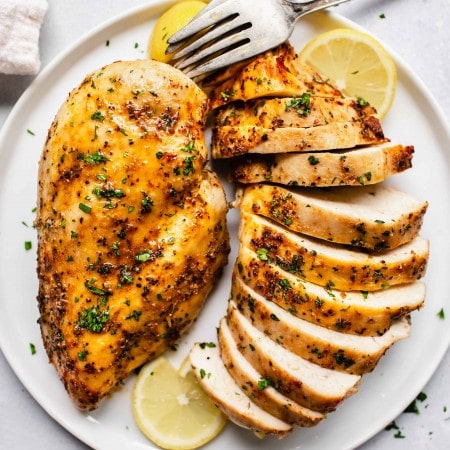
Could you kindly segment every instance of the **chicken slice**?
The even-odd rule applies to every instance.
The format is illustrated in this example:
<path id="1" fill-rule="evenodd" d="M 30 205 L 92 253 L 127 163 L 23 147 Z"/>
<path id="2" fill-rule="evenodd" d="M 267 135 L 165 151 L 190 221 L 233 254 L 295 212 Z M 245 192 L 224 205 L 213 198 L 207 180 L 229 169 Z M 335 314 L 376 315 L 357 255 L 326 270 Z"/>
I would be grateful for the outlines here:
<path id="1" fill-rule="evenodd" d="M 226 226 L 226 202 L 223 189 L 216 175 L 205 167 L 207 154 L 204 138 L 207 99 L 204 93 L 181 72 L 165 64 L 145 60 L 113 63 L 88 75 L 81 85 L 72 91 L 57 114 L 49 132 L 40 163 L 37 219 L 40 328 L 48 355 L 76 406 L 83 410 L 91 410 L 136 368 L 171 346 L 195 319 L 227 260 L 229 241 Z"/>
<path id="2" fill-rule="evenodd" d="M 336 289 L 345 291 L 354 290 L 370 291 L 384 289 L 391 286 L 413 282 L 425 275 L 429 254 L 429 241 L 418 236 L 408 243 L 394 249 L 379 253 L 371 253 L 318 239 L 313 238 L 290 231 L 267 218 L 242 210 L 240 214 L 239 235 L 240 245 L 247 247 L 265 259 L 285 270 L 308 281 L 325 287 L 332 286 Z"/>
<path id="3" fill-rule="evenodd" d="M 273 416 L 256 405 L 241 389 L 228 372 L 220 356 L 219 349 L 216 347 L 207 346 L 200 343 L 195 343 L 190 352 L 190 361 L 198 381 L 208 395 L 218 408 L 220 408 L 229 419 L 239 426 L 267 434 L 273 434 L 282 437 L 288 432 L 292 430 L 292 425 L 285 422 Z"/>
<path id="4" fill-rule="evenodd" d="M 287 42 L 262 54 L 251 60 L 245 65 L 232 77 L 212 89 L 210 93 L 211 108 L 216 108 L 237 100 L 249 100 L 264 97 L 300 97 L 305 93 L 313 93 L 317 96 L 332 97 L 343 97 L 342 93 L 330 84 L 319 74 L 309 67 L 300 62 L 292 46 Z M 210 79 L 208 83 L 212 84 L 214 80 Z"/>
<path id="5" fill-rule="evenodd" d="M 220 321 L 218 336 L 222 359 L 228 371 L 244 392 L 248 396 L 260 407 L 264 410 L 283 421 L 305 427 L 310 427 L 315 425 L 326 416 L 323 414 L 306 408 L 293 401 L 279 392 L 256 371 L 238 349 L 225 318 Z"/>
<path id="6" fill-rule="evenodd" d="M 374 115 L 357 121 L 338 122 L 307 128 L 265 128 L 253 126 L 244 126 L 234 127 L 228 126 L 214 127 L 212 131 L 212 138 L 211 149 L 213 158 L 219 159 L 254 153 L 261 154 L 272 154 L 317 151 L 352 148 L 363 145 L 379 144 L 387 141 L 384 136 L 380 122 Z"/>
<path id="7" fill-rule="evenodd" d="M 404 171 L 412 167 L 413 147 L 387 143 L 344 151 L 293 153 L 268 155 L 253 154 L 245 155 L 232 162 L 231 180 L 235 182 L 245 184 L 264 182 L 270 182 L 293 186 L 324 187 L 348 185 L 358 186 L 375 184 L 383 181 L 390 176 Z"/>
<path id="8" fill-rule="evenodd" d="M 335 122 L 347 122 L 356 121 L 376 115 L 376 110 L 368 104 L 362 104 L 355 98 L 321 97 L 306 93 L 299 97 L 281 98 L 267 98 L 245 101 L 237 101 L 216 110 L 214 120 L 215 126 L 255 126 L 265 128 L 282 128 L 286 127 L 297 128 L 306 128 L 324 125 Z"/>
<path id="9" fill-rule="evenodd" d="M 235 205 L 243 210 L 270 218 L 291 230 L 332 242 L 365 248 L 370 250 L 381 251 L 395 248 L 410 241 L 419 234 L 428 203 L 396 189 L 379 184 L 370 186 L 322 188 L 287 188 L 264 183 L 241 188 L 237 193 Z"/>
<path id="10" fill-rule="evenodd" d="M 355 393 L 361 378 L 359 375 L 353 375 L 324 368 L 294 354 L 275 342 L 251 324 L 239 311 L 235 303 L 230 300 L 227 315 L 227 321 L 239 350 L 268 383 L 272 384 L 278 391 L 305 407 L 322 413 L 331 412 L 347 397 Z"/>
<path id="11" fill-rule="evenodd" d="M 314 363 L 326 368 L 358 375 L 373 371 L 379 360 L 394 343 L 409 336 L 410 326 L 408 318 L 404 317 L 394 321 L 390 328 L 382 336 L 361 336 L 334 331 L 299 318 L 258 294 L 243 282 L 240 278 L 235 277 L 232 291 L 232 297 L 240 312 L 259 330 L 274 341 L 296 354 Z"/>
<path id="12" fill-rule="evenodd" d="M 251 288 L 259 294 L 300 318 L 336 331 L 354 334 L 375 336 L 384 334 L 391 326 L 394 319 L 406 315 L 422 306 L 425 298 L 425 284 L 418 282 L 411 283 L 377 291 L 338 291 L 331 285 L 324 287 L 308 282 L 301 278 L 288 272 L 269 262 L 261 259 L 261 256 L 247 248 L 241 246 L 236 260 L 234 278 L 239 277 Z"/>

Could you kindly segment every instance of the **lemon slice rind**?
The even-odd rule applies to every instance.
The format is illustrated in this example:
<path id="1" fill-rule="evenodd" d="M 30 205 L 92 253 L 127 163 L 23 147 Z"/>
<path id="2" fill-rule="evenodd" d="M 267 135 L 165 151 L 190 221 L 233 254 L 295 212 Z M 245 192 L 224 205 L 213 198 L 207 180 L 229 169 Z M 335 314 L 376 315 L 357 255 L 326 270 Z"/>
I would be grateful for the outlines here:
<path id="1" fill-rule="evenodd" d="M 169 450 L 188 450 L 197 448 L 205 444 L 218 435 L 226 423 L 226 419 L 222 412 L 215 406 L 203 391 L 197 381 L 194 374 L 185 361 L 182 365 L 183 375 L 179 373 L 165 357 L 159 357 L 142 367 L 133 387 L 132 406 L 134 417 L 139 428 L 147 438 L 160 447 Z"/>
<path id="2" fill-rule="evenodd" d="M 312 67 L 327 78 L 346 95 L 361 98 L 367 101 L 376 108 L 380 118 L 384 117 L 391 107 L 395 97 L 397 78 L 396 65 L 389 53 L 379 41 L 371 35 L 351 28 L 337 28 L 330 31 L 320 34 L 307 43 L 299 54 L 300 60 Z"/>

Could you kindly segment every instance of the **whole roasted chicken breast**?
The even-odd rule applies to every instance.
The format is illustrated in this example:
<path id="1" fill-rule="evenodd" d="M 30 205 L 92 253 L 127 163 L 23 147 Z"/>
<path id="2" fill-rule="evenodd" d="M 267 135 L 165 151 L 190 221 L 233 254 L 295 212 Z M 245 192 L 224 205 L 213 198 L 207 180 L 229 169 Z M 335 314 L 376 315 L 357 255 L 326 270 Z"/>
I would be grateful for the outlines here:
<path id="1" fill-rule="evenodd" d="M 39 321 L 47 353 L 75 404 L 82 410 L 90 410 L 133 370 L 171 346 L 195 319 L 227 260 L 229 241 L 226 225 L 226 203 L 223 189 L 216 175 L 207 168 L 207 151 L 204 140 L 204 127 L 207 110 L 207 97 L 192 81 L 179 71 L 165 64 L 145 60 L 113 63 L 89 74 L 77 89 L 73 90 L 57 114 L 50 128 L 40 162 L 36 227 L 38 232 Z"/>

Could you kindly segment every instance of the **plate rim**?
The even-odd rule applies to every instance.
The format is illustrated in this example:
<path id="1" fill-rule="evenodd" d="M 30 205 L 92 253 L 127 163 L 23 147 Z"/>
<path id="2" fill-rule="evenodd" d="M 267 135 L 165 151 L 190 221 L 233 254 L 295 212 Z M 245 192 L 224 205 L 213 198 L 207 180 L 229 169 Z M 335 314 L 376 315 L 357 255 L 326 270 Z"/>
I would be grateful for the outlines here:
<path id="1" fill-rule="evenodd" d="M 54 57 L 42 70 L 20 97 L 15 104 L 8 115 L 0 131 L 0 143 L 4 142 L 5 136 L 15 123 L 21 110 L 57 68 L 59 64 L 74 53 L 80 46 L 84 45 L 109 28 L 129 20 L 138 15 L 158 7 L 169 6 L 176 2 L 173 0 L 150 0 L 144 4 L 130 8 L 95 26 Z M 47 413 L 51 417 L 79 440 L 89 445 L 94 443 L 88 439 L 80 436 L 73 425 L 64 420 L 60 413 L 50 410 L 46 406 L 36 389 L 20 371 L 19 359 L 15 357 L 5 344 L 3 333 L 0 328 L 0 347 L 9 365 L 22 384 L 37 402 Z M 427 98 L 434 113 L 439 120 L 439 124 L 444 132 L 444 138 L 450 143 L 450 125 L 440 105 L 422 80 L 400 56 L 380 39 L 376 37 L 392 56 L 398 68 L 405 73 Z M 450 333 L 448 333 L 446 341 L 441 343 L 424 376 L 422 382 L 417 394 L 432 377 L 450 346 Z M 356 29 L 371 34 L 363 27 L 333 11 L 327 11 L 320 14 L 326 14 L 344 26 Z M 381 427 L 361 438 L 357 445 L 361 445 L 379 432 Z M 0 147 L 0 158 L 8 154 L 6 149 Z M 400 409 L 391 415 L 396 418 L 403 409 L 399 408 Z M 404 403 L 405 408 L 411 400 L 406 399 Z"/>

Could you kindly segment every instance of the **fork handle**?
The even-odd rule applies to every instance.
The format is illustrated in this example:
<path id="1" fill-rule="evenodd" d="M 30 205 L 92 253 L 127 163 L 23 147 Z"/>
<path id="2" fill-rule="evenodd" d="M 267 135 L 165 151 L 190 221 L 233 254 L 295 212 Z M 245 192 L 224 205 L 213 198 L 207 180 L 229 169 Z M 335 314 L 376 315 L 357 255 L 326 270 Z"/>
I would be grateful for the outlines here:
<path id="1" fill-rule="evenodd" d="M 321 0 L 286 0 L 287 3 L 295 4 L 306 5 L 312 3 L 318 2 Z"/>
<path id="2" fill-rule="evenodd" d="M 341 3 L 343 3 L 350 0 L 283 0 L 283 2 L 287 4 L 293 8 L 294 13 L 298 14 L 298 18 L 299 17 L 310 12 L 315 11 L 326 8 L 330 6 L 335 6 Z"/>

